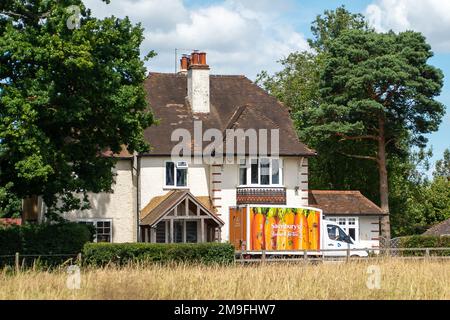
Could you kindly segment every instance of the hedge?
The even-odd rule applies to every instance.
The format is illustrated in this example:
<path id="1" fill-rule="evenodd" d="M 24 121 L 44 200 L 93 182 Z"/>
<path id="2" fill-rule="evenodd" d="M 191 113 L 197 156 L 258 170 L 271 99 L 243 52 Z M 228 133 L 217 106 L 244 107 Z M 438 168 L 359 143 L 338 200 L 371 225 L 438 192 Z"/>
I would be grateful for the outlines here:
<path id="1" fill-rule="evenodd" d="M 206 264 L 226 264 L 234 261 L 234 247 L 228 243 L 203 243 L 187 244 L 181 243 L 167 244 L 145 243 L 126 243 L 122 244 L 100 243 L 86 243 L 83 249 L 83 263 L 96 266 L 103 266 L 109 263 L 123 265 L 132 262 L 155 262 L 160 263 L 177 262 L 201 263 Z"/>
<path id="2" fill-rule="evenodd" d="M 30 263 L 38 258 L 45 264 L 57 264 L 67 260 L 70 256 L 74 256 L 81 252 L 85 243 L 92 241 L 94 231 L 91 226 L 68 222 L 67 223 L 49 224 L 27 224 L 20 226 L 6 226 L 0 227 L 0 256 L 5 255 L 13 255 L 17 252 L 22 256 L 29 255 L 26 262 Z M 4 258 L 0 257 L 0 265 L 11 264 L 12 258 Z M 51 257 L 46 255 L 61 255 Z"/>
<path id="3" fill-rule="evenodd" d="M 402 237 L 399 239 L 399 243 L 398 247 L 403 248 L 450 248 L 450 236 L 435 236 L 417 235 L 412 236 Z M 421 256 L 425 255 L 425 251 L 403 251 L 401 254 L 411 256 Z M 441 255 L 450 256 L 450 250 L 438 251 L 430 250 L 430 255 Z"/>

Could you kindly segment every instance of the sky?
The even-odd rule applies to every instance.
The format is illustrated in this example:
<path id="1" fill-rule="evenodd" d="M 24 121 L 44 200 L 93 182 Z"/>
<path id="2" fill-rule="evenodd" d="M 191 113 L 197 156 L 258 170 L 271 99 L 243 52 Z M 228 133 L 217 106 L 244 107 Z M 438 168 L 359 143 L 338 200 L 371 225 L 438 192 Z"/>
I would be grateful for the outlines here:
<path id="1" fill-rule="evenodd" d="M 140 22 L 144 28 L 145 39 L 141 48 L 143 56 L 151 50 L 156 51 L 158 55 L 147 63 L 147 70 L 157 72 L 175 72 L 175 48 L 179 49 L 177 54 L 188 53 L 194 49 L 207 52 L 207 58 L 213 74 L 242 74 L 253 80 L 260 71 L 265 70 L 272 73 L 281 69 L 278 61 L 292 52 L 309 49 L 306 39 L 311 37 L 310 26 L 315 17 L 328 9 L 332 10 L 342 5 L 352 12 L 364 14 L 371 25 L 381 32 L 392 30 L 396 31 L 413 30 L 421 32 L 425 35 L 435 55 L 430 59 L 430 63 L 441 69 L 446 77 L 444 87 L 438 100 L 446 105 L 447 113 L 438 131 L 428 135 L 429 145 L 433 150 L 432 163 L 441 158 L 445 149 L 450 147 L 450 14 L 450 0 L 275 0 L 114 0 L 108 5 L 99 0 L 84 0 L 85 5 L 98 17 L 113 16 L 122 17 L 129 16 L 134 23 Z"/>

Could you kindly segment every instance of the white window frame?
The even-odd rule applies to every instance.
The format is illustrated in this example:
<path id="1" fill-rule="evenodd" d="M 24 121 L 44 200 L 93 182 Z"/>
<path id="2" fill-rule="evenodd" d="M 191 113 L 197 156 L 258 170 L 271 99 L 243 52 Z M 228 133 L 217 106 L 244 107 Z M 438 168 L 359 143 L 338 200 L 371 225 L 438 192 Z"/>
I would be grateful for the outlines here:
<path id="1" fill-rule="evenodd" d="M 258 157 L 260 158 L 253 157 L 245 158 L 246 164 L 246 169 L 247 185 L 240 185 L 240 172 L 241 166 L 240 159 L 238 162 L 238 187 L 257 187 L 261 188 L 282 187 L 284 186 L 284 179 L 283 172 L 284 174 L 283 162 L 283 158 L 273 157 Z M 261 184 L 261 159 L 269 159 L 269 184 Z M 279 184 L 272 184 L 272 164 L 273 160 L 278 160 L 279 166 Z M 251 182 L 251 165 L 254 160 L 258 160 L 258 182 L 259 183 L 255 184 Z"/>
<path id="2" fill-rule="evenodd" d="M 350 236 L 349 232 L 349 228 L 354 228 L 355 230 L 355 237 L 354 242 L 358 242 L 360 237 L 359 234 L 360 232 L 359 217 L 353 216 L 349 217 L 339 216 L 330 216 L 332 217 L 327 217 L 324 219 L 331 221 L 335 223 L 344 230 L 346 234 Z M 354 219 L 354 224 L 349 223 L 350 219 Z M 344 220 L 344 224 L 340 224 L 340 219 Z"/>
<path id="3" fill-rule="evenodd" d="M 188 189 L 189 183 L 189 169 L 188 162 L 183 160 L 184 161 L 179 161 L 165 160 L 164 163 L 164 169 L 163 167 L 164 173 L 164 179 L 163 183 L 164 189 Z M 167 180 L 166 171 L 166 167 L 167 163 L 174 163 L 174 185 L 168 185 L 166 184 Z M 184 169 L 186 170 L 186 186 L 178 186 L 176 185 L 177 181 L 176 176 L 177 168 Z M 179 164 L 181 162 L 182 162 L 186 163 L 182 166 L 178 166 L 178 162 Z"/>
<path id="4" fill-rule="evenodd" d="M 109 222 L 110 224 L 110 232 L 109 237 L 110 235 L 110 242 L 108 243 L 112 243 L 113 241 L 113 223 L 112 219 L 103 219 L 91 218 L 88 218 L 84 219 L 77 219 L 76 222 L 79 223 L 90 223 L 94 224 L 96 231 L 95 237 L 93 242 L 97 243 L 97 222 Z"/>

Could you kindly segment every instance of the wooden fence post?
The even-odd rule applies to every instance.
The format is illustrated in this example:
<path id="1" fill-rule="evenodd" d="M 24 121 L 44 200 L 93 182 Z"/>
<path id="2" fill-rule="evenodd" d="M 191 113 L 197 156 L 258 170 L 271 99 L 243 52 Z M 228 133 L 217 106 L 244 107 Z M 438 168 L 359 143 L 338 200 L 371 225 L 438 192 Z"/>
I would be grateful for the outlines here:
<path id="1" fill-rule="evenodd" d="M 17 274 L 20 270 L 20 257 L 18 252 L 16 252 L 15 255 L 15 268 Z"/>
<path id="2" fill-rule="evenodd" d="M 264 250 L 262 250 L 262 256 L 261 263 L 264 264 L 265 264 L 266 260 L 266 251 Z"/>

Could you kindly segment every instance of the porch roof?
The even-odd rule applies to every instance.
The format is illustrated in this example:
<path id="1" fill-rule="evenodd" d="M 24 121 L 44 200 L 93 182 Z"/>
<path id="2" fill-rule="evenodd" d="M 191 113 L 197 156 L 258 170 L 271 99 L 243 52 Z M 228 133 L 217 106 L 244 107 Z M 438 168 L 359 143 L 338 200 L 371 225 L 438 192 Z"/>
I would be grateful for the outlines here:
<path id="1" fill-rule="evenodd" d="M 220 226 L 224 226 L 224 223 L 216 214 L 209 197 L 195 197 L 187 190 L 172 190 L 162 196 L 158 196 L 151 199 L 149 203 L 140 212 L 140 225 L 145 225 L 154 226 L 166 215 L 178 205 L 187 198 L 200 208 L 205 213 Z"/>

